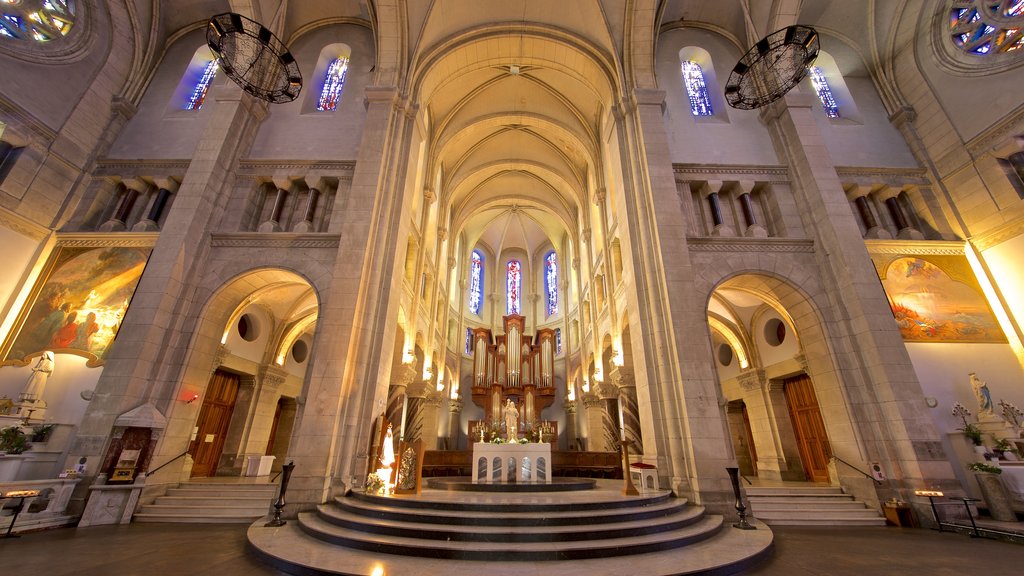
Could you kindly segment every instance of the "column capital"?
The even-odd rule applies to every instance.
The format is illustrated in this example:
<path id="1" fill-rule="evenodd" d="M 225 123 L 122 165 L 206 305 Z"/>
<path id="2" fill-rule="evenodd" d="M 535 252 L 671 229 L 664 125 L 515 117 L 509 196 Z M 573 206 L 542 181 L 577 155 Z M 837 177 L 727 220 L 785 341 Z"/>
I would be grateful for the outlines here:
<path id="1" fill-rule="evenodd" d="M 423 189 L 423 195 L 425 200 L 428 204 L 432 204 L 436 200 L 437 196 L 433 189 L 428 187 Z"/>
<path id="2" fill-rule="evenodd" d="M 916 119 L 916 110 L 910 105 L 903 105 L 891 114 L 888 119 L 897 129 L 901 128 L 908 123 L 913 123 Z"/>
<path id="3" fill-rule="evenodd" d="M 258 375 L 261 385 L 273 389 L 277 388 L 286 381 L 288 373 L 285 370 L 277 366 L 270 364 L 260 366 L 258 371 Z"/>
<path id="4" fill-rule="evenodd" d="M 740 194 L 750 194 L 753 190 L 757 183 L 752 180 L 741 180 L 734 182 L 735 190 Z"/>
<path id="5" fill-rule="evenodd" d="M 416 374 L 416 370 L 412 364 L 402 364 L 392 371 L 392 385 L 399 386 L 407 388 L 415 380 Z"/>
<path id="6" fill-rule="evenodd" d="M 631 367 L 621 366 L 614 366 L 609 372 L 609 376 L 613 384 L 620 389 L 630 387 L 634 387 L 636 386 L 633 370 Z"/>
<path id="7" fill-rule="evenodd" d="M 575 415 L 577 412 L 577 400 L 565 400 L 563 405 L 566 413 L 570 415 Z"/>
<path id="8" fill-rule="evenodd" d="M 760 389 L 761 385 L 765 382 L 765 371 L 762 369 L 751 369 L 739 374 L 737 379 L 744 390 L 750 391 Z"/>
<path id="9" fill-rule="evenodd" d="M 463 399 L 461 395 L 454 398 L 449 398 L 448 409 L 450 414 L 458 414 L 462 412 L 463 406 Z"/>
<path id="10" fill-rule="evenodd" d="M 700 190 L 701 195 L 705 198 L 710 195 L 719 193 L 724 185 L 724 181 L 720 180 L 708 180 L 701 185 Z"/>
<path id="11" fill-rule="evenodd" d="M 592 409 L 604 409 L 604 400 L 595 393 L 591 392 L 589 393 L 584 393 L 582 398 L 585 409 L 589 410 Z"/>
<path id="12" fill-rule="evenodd" d="M 606 198 L 606 187 L 600 187 L 594 191 L 592 196 L 592 200 L 594 204 L 599 206 L 603 204 Z"/>
<path id="13" fill-rule="evenodd" d="M 437 230 L 437 235 L 439 240 L 443 242 L 443 241 L 447 240 L 448 235 L 448 231 L 447 228 L 441 227 L 440 226 Z"/>
<path id="14" fill-rule="evenodd" d="M 180 187 L 180 183 L 172 177 L 159 177 L 153 179 L 154 184 L 156 185 L 158 189 L 164 189 L 172 193 L 176 193 Z"/>

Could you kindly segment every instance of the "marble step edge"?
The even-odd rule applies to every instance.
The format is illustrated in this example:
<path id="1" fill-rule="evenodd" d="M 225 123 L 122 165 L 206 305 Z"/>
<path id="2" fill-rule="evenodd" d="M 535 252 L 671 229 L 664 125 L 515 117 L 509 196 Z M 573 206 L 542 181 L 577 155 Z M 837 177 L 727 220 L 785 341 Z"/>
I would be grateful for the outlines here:
<path id="1" fill-rule="evenodd" d="M 613 557 L 660 551 L 684 546 L 710 538 L 722 529 L 724 519 L 716 515 L 705 516 L 700 522 L 679 530 L 648 535 L 598 540 L 563 542 L 475 542 L 468 548 L 465 542 L 432 540 L 376 535 L 342 528 L 328 523 L 311 513 L 299 513 L 298 524 L 311 537 L 340 546 L 386 554 L 466 560 L 511 561 L 533 561 Z"/>
<path id="2" fill-rule="evenodd" d="M 156 496 L 155 503 L 170 505 L 178 504 L 183 505 L 211 505 L 215 506 L 220 505 L 224 506 L 229 505 L 268 505 L 273 502 L 274 498 L 262 497 L 238 496 L 212 497 L 202 496 L 166 496 Z"/>
<path id="3" fill-rule="evenodd" d="M 812 486 L 792 488 L 772 487 L 756 487 L 746 486 L 743 491 L 749 496 L 759 495 L 772 496 L 814 495 L 827 495 L 831 494 L 842 495 L 847 495 L 841 487 L 818 487 Z"/>
<path id="4" fill-rule="evenodd" d="M 775 510 L 761 510 L 751 509 L 751 513 L 756 517 L 763 519 L 768 518 L 837 518 L 860 517 L 883 518 L 877 511 L 867 508 L 850 510 L 822 509 Z"/>
<path id="5" fill-rule="evenodd" d="M 573 560 L 549 560 L 535 566 L 526 565 L 506 566 L 504 572 L 521 576 L 541 574 L 585 574 L 589 576 L 618 576 L 636 573 L 637 566 L 644 566 L 644 576 L 723 575 L 734 574 L 756 565 L 772 553 L 773 534 L 769 526 L 752 519 L 758 530 L 722 530 L 715 537 L 684 547 L 634 556 Z M 284 572 L 309 576 L 371 576 L 382 571 L 386 574 L 444 574 L 448 576 L 478 576 L 486 570 L 478 563 L 382 554 L 336 546 L 309 538 L 294 521 L 280 527 L 265 527 L 262 520 L 251 524 L 247 532 L 249 550 L 260 560 Z"/>
<path id="6" fill-rule="evenodd" d="M 553 525 L 547 524 L 486 526 L 454 524 L 421 523 L 368 518 L 344 513 L 329 506 L 322 505 L 318 510 L 320 518 L 332 524 L 361 532 L 428 539 L 467 541 L 495 541 L 505 538 L 519 542 L 556 540 L 561 541 L 606 539 L 674 530 L 699 522 L 703 515 L 703 509 L 698 507 L 669 516 L 662 517 L 655 520 L 647 519 L 601 524 L 583 524 Z"/>
<path id="7" fill-rule="evenodd" d="M 652 504 L 669 500 L 684 500 L 672 498 L 671 492 L 665 491 L 654 494 L 635 496 L 627 500 L 622 498 L 600 499 L 576 502 L 571 501 L 543 502 L 530 501 L 537 493 L 523 494 L 523 501 L 517 501 L 508 494 L 506 502 L 467 502 L 463 501 L 455 502 L 447 499 L 433 500 L 427 492 L 412 498 L 372 495 L 357 491 L 349 491 L 345 496 L 355 500 L 374 503 L 380 505 L 420 509 L 437 509 L 467 511 L 492 512 L 500 511 L 512 504 L 525 511 L 552 512 L 571 510 L 585 510 L 610 509 Z"/>
<path id="8" fill-rule="evenodd" d="M 886 519 L 881 517 L 873 518 L 853 518 L 833 519 L 811 518 L 768 518 L 758 517 L 758 519 L 768 525 L 775 526 L 815 526 L 830 527 L 873 526 L 882 526 L 886 525 Z"/>
<path id="9" fill-rule="evenodd" d="M 238 507 L 220 506 L 168 506 L 157 504 L 148 504 L 140 507 L 139 512 L 147 514 L 157 514 L 161 513 L 176 514 L 186 514 L 210 516 L 214 516 L 221 515 L 225 516 L 245 514 L 248 515 L 264 515 L 268 513 L 269 505 L 257 506 Z"/>
<path id="10" fill-rule="evenodd" d="M 256 519 L 265 517 L 265 514 L 261 515 L 246 514 L 242 515 L 226 516 L 207 516 L 192 514 L 153 514 L 140 512 L 133 515 L 132 522 L 163 523 L 251 523 Z"/>
<path id="11" fill-rule="evenodd" d="M 656 518 L 689 507 L 685 500 L 665 501 L 650 505 L 606 510 L 598 509 L 546 511 L 523 510 L 519 506 L 511 504 L 489 512 L 479 511 L 464 511 L 441 509 L 417 509 L 402 507 L 379 506 L 356 500 L 340 497 L 334 500 L 333 505 L 355 514 L 377 518 L 435 523 L 454 523 L 472 525 L 533 525 L 537 523 L 546 523 L 552 525 L 566 524 L 582 521 L 597 523 L 620 521 L 626 519 Z"/>
<path id="12" fill-rule="evenodd" d="M 748 502 L 749 507 L 761 509 L 776 509 L 780 510 L 785 509 L 866 509 L 867 507 L 864 502 L 851 500 L 849 501 L 823 502 L 786 502 L 762 501 Z"/>

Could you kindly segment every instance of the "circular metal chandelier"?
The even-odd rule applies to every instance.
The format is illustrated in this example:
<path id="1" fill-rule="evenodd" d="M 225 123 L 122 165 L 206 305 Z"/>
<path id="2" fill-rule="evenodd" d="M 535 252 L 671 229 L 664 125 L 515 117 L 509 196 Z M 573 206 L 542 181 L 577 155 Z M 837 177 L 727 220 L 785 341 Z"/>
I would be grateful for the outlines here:
<path id="1" fill-rule="evenodd" d="M 210 19 L 207 29 L 207 42 L 224 73 L 249 94 L 272 103 L 282 103 L 294 100 L 302 88 L 302 76 L 295 59 L 280 40 L 269 30 L 260 24 L 239 14 L 230 12 L 216 15 Z"/>
<path id="2" fill-rule="evenodd" d="M 771 103 L 784 95 L 804 78 L 818 54 L 820 46 L 817 31 L 808 26 L 793 25 L 772 33 L 759 41 L 743 55 L 731 72 L 724 90 L 727 103 L 736 109 L 755 109 Z"/>

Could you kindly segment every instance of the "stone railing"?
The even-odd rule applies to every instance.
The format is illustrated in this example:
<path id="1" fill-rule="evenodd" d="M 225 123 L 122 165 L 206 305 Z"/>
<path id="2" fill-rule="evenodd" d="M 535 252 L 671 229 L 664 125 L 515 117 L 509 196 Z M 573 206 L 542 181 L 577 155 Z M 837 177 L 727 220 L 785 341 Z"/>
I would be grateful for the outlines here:
<path id="1" fill-rule="evenodd" d="M 40 492 L 37 496 L 25 498 L 23 507 L 11 532 L 20 532 L 75 524 L 78 517 L 67 515 L 66 511 L 75 486 L 81 479 L 59 479 L 29 480 L 0 483 L 0 492 L 5 494 L 12 491 L 29 490 Z M 21 499 L 15 498 L 0 499 L 0 533 L 6 533 L 13 518 L 13 510 Z"/>

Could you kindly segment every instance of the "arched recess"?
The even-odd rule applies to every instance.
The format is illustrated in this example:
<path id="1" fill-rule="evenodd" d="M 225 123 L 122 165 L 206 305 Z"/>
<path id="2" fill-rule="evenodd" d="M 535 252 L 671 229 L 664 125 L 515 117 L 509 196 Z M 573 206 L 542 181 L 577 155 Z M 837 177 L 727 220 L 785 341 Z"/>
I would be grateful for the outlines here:
<path id="1" fill-rule="evenodd" d="M 319 292 L 306 277 L 282 268 L 264 268 L 243 272 L 211 290 L 204 304 L 185 358 L 175 397 L 168 411 L 168 429 L 155 460 L 163 462 L 187 450 L 191 457 L 182 459 L 180 466 L 166 467 L 173 478 L 189 471 L 193 476 L 240 475 L 259 462 L 247 462 L 246 455 L 274 455 L 273 466 L 278 469 L 284 461 L 299 407 L 296 399 L 301 397 L 314 354 L 315 330 L 319 309 Z"/>
<path id="2" fill-rule="evenodd" d="M 760 272 L 745 272 L 729 276 L 714 287 L 708 299 L 708 324 L 713 353 L 718 354 L 720 345 L 727 342 L 735 352 L 747 349 L 749 366 L 739 370 L 715 359 L 723 396 L 727 402 L 726 413 L 736 457 L 748 473 L 769 480 L 792 480 L 837 481 L 835 468 L 829 469 L 829 459 L 836 453 L 860 458 L 860 443 L 850 415 L 849 400 L 832 354 L 828 324 L 813 296 L 786 279 Z M 787 354 L 782 358 L 772 349 L 786 345 Z M 780 326 L 781 342 L 771 336 L 778 334 L 768 326 Z"/>

